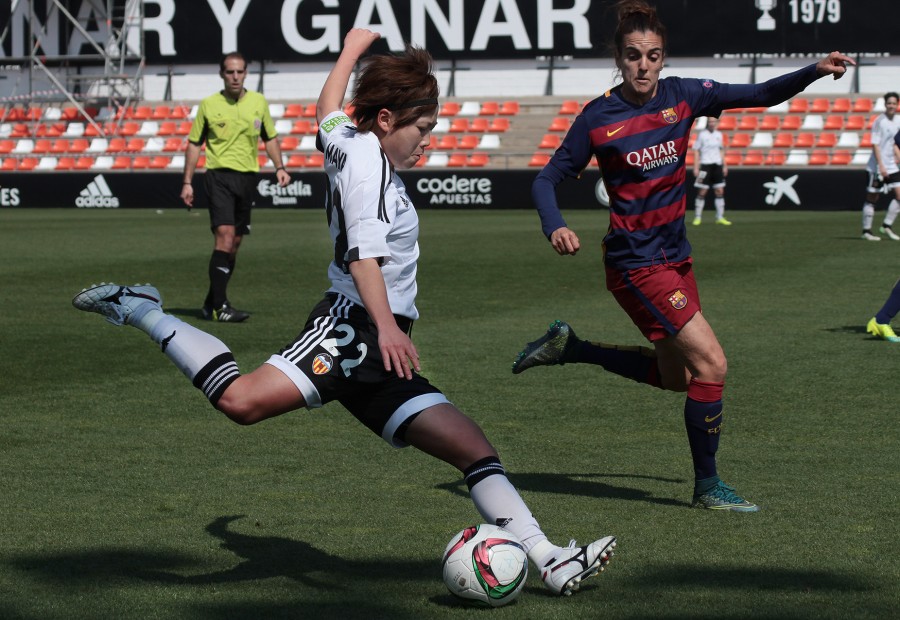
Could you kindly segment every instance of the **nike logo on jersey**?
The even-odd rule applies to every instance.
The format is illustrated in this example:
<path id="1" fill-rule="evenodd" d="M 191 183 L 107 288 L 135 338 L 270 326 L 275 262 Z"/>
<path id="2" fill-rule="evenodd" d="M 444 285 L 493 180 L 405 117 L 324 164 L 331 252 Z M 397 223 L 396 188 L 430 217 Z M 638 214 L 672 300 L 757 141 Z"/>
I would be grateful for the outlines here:
<path id="1" fill-rule="evenodd" d="M 611 137 L 613 136 L 622 130 L 626 126 L 620 126 L 620 127 L 616 129 L 611 131 L 607 129 L 607 137 Z"/>
<path id="2" fill-rule="evenodd" d="M 705 422 L 710 423 L 714 421 L 722 416 L 721 412 L 715 416 L 711 417 L 706 416 L 705 419 L 704 417 Z"/>
<path id="3" fill-rule="evenodd" d="M 218 269 L 218 270 L 226 274 L 226 275 L 230 273 L 230 269 L 227 267 L 222 267 L 220 266 L 215 268 Z"/>

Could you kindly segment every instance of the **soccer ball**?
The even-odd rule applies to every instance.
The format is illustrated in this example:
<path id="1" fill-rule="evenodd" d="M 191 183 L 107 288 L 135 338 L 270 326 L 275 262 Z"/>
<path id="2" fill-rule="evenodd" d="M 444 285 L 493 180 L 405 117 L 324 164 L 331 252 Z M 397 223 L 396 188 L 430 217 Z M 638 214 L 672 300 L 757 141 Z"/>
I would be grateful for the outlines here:
<path id="1" fill-rule="evenodd" d="M 528 570 L 528 559 L 523 545 L 513 533 L 494 525 L 483 524 L 465 528 L 454 536 L 445 549 L 442 562 L 444 583 L 451 593 L 461 598 L 496 607 L 506 605 L 517 598 L 524 586 Z"/>

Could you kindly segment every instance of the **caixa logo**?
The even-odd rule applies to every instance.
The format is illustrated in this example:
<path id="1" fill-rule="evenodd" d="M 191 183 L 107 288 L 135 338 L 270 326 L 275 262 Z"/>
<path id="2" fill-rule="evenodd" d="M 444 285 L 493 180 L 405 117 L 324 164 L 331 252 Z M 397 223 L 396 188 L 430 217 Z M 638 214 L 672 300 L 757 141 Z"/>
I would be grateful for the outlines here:
<path id="1" fill-rule="evenodd" d="M 449 177 L 442 178 L 423 177 L 416 182 L 416 190 L 427 197 L 429 204 L 436 205 L 492 205 L 492 184 L 491 179 L 484 177 L 459 177 L 455 174 Z"/>
<path id="2" fill-rule="evenodd" d="M 277 183 L 273 183 L 268 180 L 264 179 L 258 183 L 257 188 L 259 195 L 270 197 L 273 205 L 297 205 L 300 197 L 312 197 L 312 186 L 302 181 L 293 181 L 284 187 L 280 187 Z"/>

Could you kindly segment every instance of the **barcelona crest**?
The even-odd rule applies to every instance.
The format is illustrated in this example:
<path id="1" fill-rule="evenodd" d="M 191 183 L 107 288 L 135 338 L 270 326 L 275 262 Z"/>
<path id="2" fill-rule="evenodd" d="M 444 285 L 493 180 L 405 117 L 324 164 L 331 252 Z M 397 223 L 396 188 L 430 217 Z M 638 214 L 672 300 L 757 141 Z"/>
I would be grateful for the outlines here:
<path id="1" fill-rule="evenodd" d="M 312 363 L 312 369 L 315 375 L 323 375 L 329 372 L 333 366 L 333 359 L 326 353 L 319 353 L 314 359 Z"/>
<path id="2" fill-rule="evenodd" d="M 672 124 L 678 121 L 678 116 L 675 108 L 670 107 L 663 110 L 661 114 L 663 118 L 667 123 Z"/>
<path id="3" fill-rule="evenodd" d="M 686 295 L 679 290 L 676 290 L 672 295 L 668 297 L 668 300 L 674 309 L 679 310 L 684 309 L 688 303 L 688 299 Z"/>

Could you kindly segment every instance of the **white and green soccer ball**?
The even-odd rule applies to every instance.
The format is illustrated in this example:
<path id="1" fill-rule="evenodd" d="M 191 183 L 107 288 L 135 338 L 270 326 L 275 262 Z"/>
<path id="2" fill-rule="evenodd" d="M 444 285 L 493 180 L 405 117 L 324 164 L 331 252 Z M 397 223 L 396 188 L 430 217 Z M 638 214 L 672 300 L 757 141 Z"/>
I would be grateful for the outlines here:
<path id="1" fill-rule="evenodd" d="M 496 525 L 482 524 L 465 528 L 454 536 L 445 549 L 442 562 L 444 583 L 452 594 L 461 598 L 495 607 L 503 606 L 515 600 L 523 589 L 528 574 L 528 559 L 523 545 L 514 534 Z"/>

